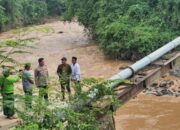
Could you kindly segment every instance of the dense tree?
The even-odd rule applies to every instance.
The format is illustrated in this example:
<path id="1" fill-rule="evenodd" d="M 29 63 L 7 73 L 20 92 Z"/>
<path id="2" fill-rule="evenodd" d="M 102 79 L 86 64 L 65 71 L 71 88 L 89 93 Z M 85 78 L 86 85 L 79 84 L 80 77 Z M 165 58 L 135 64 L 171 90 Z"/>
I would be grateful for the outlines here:
<path id="1" fill-rule="evenodd" d="M 58 15 L 56 14 L 60 15 L 63 14 L 61 13 L 65 11 L 65 5 L 64 7 L 65 2 L 62 0 L 46 0 L 48 7 L 49 15 Z"/>
<path id="2" fill-rule="evenodd" d="M 22 4 L 24 8 L 23 9 L 23 15 L 24 23 L 27 24 L 36 22 L 40 20 L 46 16 L 48 15 L 48 9 L 47 4 L 45 0 L 24 0 L 24 2 Z"/>

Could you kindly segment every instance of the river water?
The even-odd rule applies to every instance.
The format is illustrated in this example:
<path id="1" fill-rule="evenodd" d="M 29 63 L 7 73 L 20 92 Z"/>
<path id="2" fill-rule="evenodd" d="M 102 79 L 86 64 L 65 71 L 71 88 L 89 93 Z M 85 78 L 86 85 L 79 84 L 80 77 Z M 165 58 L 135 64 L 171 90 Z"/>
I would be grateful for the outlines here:
<path id="1" fill-rule="evenodd" d="M 69 23 L 65 23 L 58 21 L 53 22 L 38 26 L 40 27 L 44 27 L 48 26 L 54 29 L 54 32 L 50 33 L 36 32 L 31 32 L 25 37 L 36 38 L 35 45 L 34 43 L 35 48 L 25 49 L 31 52 L 31 54 L 17 55 L 15 57 L 20 63 L 29 62 L 33 63 L 33 68 L 37 67 L 37 59 L 40 57 L 44 57 L 49 70 L 51 76 L 55 76 L 57 66 L 60 62 L 61 57 L 67 57 L 69 63 L 72 56 L 78 56 L 78 61 L 81 66 L 82 73 L 82 77 L 89 77 L 108 78 L 114 74 L 118 73 L 120 67 L 124 67 L 132 63 L 128 61 L 121 61 L 111 60 L 107 59 L 94 41 L 90 40 L 84 32 L 84 28 L 75 22 Z M 180 98 L 172 97 L 157 97 L 143 94 L 139 94 L 135 99 L 133 99 L 118 110 L 115 115 L 116 125 L 116 130 L 180 130 Z M 0 35 L 0 39 L 14 38 L 17 36 L 10 31 Z"/>

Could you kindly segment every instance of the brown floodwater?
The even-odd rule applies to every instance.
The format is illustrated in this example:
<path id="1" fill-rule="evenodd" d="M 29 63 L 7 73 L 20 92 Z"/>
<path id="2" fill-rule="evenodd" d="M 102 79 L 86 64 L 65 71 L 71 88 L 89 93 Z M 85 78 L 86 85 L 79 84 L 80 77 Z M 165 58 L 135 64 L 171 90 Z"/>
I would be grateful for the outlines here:
<path id="1" fill-rule="evenodd" d="M 172 97 L 159 97 L 148 95 L 141 94 L 135 99 L 133 99 L 125 105 L 120 108 L 116 113 L 116 126 L 117 130 L 180 130 L 180 122 L 179 124 L 180 116 L 180 110 L 179 112 L 180 106 L 180 98 Z"/>
<path id="2" fill-rule="evenodd" d="M 54 22 L 39 26 L 40 27 L 45 27 L 47 26 L 53 28 L 54 32 L 50 33 L 36 32 L 31 32 L 25 37 L 36 38 L 34 46 L 36 48 L 25 49 L 31 52 L 31 54 L 17 55 L 15 57 L 20 63 L 31 62 L 34 69 L 37 65 L 37 59 L 40 57 L 44 57 L 49 70 L 52 77 L 56 76 L 56 70 L 57 66 L 60 62 L 61 57 L 67 57 L 69 63 L 72 56 L 78 56 L 78 61 L 81 67 L 82 73 L 82 77 L 89 77 L 108 78 L 112 75 L 118 73 L 120 67 L 124 67 L 132 63 L 128 61 L 108 60 L 95 42 L 89 39 L 85 32 L 83 27 L 79 25 L 75 22 L 69 23 L 65 23 L 58 21 Z M 116 122 L 116 126 L 117 130 L 180 130 L 180 98 L 172 97 L 157 97 L 143 94 L 139 94 L 136 99 L 133 99 L 123 106 L 116 112 L 115 116 Z M 17 36 L 10 31 L 0 35 L 0 39 L 15 38 Z M 177 86 L 180 87 L 179 82 L 178 82 Z M 179 80 L 178 78 L 175 80 Z"/>

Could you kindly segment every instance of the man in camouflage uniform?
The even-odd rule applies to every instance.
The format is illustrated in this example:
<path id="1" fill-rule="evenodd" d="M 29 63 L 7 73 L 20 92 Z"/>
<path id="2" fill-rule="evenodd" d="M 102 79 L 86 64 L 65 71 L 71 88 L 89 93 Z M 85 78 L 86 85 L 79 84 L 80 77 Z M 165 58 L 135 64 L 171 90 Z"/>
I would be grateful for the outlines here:
<path id="1" fill-rule="evenodd" d="M 61 87 L 62 95 L 62 100 L 66 99 L 65 98 L 65 90 L 66 88 L 69 94 L 69 100 L 70 98 L 71 93 L 70 82 L 70 77 L 72 72 L 71 67 L 70 65 L 66 63 L 67 61 L 67 60 L 64 56 L 61 60 L 62 62 L 63 63 L 59 65 L 57 69 L 57 72 L 59 79 Z"/>

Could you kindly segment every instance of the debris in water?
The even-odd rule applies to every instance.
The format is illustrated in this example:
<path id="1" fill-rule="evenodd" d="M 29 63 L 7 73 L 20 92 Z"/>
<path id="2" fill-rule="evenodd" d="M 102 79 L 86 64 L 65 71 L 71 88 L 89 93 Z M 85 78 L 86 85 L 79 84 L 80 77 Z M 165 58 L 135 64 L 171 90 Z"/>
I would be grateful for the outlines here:
<path id="1" fill-rule="evenodd" d="M 170 96 L 179 97 L 180 95 L 180 80 L 176 79 L 178 80 L 173 79 L 177 77 L 166 76 L 168 77 L 165 80 L 164 78 L 159 81 L 158 83 L 154 83 L 149 87 L 144 90 L 143 93 L 147 94 L 151 94 L 157 96 Z"/>
<path id="2" fill-rule="evenodd" d="M 57 32 L 60 34 L 61 34 L 65 33 L 62 31 Z"/>
<path id="3" fill-rule="evenodd" d="M 175 69 L 171 71 L 170 70 L 170 74 L 175 76 L 180 77 L 180 67 L 179 69 Z"/>

